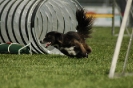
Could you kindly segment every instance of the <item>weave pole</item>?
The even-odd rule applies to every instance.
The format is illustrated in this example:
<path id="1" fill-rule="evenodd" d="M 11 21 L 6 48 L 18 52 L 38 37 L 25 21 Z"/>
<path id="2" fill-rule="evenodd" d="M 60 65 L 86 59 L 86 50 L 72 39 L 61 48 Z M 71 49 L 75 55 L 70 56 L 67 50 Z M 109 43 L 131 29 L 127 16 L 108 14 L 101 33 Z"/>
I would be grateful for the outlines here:
<path id="1" fill-rule="evenodd" d="M 118 58 L 120 50 L 120 49 L 122 42 L 123 37 L 126 26 L 127 21 L 130 10 L 132 2 L 132 0 L 128 0 L 126 5 L 125 12 L 122 22 L 122 24 L 120 28 L 120 30 L 117 41 L 114 54 L 112 60 L 112 62 L 109 74 L 109 78 L 113 78 L 114 76 L 115 71 Z"/>

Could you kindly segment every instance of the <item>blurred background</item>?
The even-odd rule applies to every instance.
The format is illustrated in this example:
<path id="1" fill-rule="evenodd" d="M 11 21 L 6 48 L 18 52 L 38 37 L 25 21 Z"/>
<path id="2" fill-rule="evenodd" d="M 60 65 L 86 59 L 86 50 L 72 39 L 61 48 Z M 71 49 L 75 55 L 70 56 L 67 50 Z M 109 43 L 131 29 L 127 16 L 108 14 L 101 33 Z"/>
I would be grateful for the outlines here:
<path id="1" fill-rule="evenodd" d="M 97 6 L 110 5 L 111 7 L 112 0 L 78 0 L 80 3 L 86 5 L 84 4 L 91 6 Z"/>
<path id="2" fill-rule="evenodd" d="M 111 28 L 112 24 L 112 16 L 113 18 L 112 11 L 112 6 L 113 2 L 112 1 L 114 0 L 78 0 L 78 1 L 83 7 L 84 8 L 87 10 L 88 14 L 90 14 L 91 16 L 91 14 L 95 15 L 96 19 L 95 18 L 94 26 L 110 26 Z M 118 9 L 115 8 L 115 15 L 116 13 L 115 18 L 115 26 L 120 26 L 120 15 Z"/>

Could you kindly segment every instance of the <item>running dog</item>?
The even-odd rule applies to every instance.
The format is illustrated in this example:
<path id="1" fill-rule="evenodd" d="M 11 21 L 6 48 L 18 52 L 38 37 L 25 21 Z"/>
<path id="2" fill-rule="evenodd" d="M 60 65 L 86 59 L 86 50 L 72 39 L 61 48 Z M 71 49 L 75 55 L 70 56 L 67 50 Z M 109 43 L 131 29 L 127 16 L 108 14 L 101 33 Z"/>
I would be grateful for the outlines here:
<path id="1" fill-rule="evenodd" d="M 78 22 L 78 24 L 76 28 L 77 32 L 73 31 L 70 31 L 64 34 L 56 31 L 52 31 L 47 33 L 45 37 L 42 41 L 39 41 L 43 44 L 47 44 L 46 45 L 47 48 L 50 44 L 51 45 L 57 48 L 58 49 L 64 54 L 71 57 L 75 57 L 79 58 L 88 57 L 88 54 L 92 51 L 90 46 L 86 43 L 86 39 L 91 37 L 90 35 L 92 32 L 93 17 L 92 16 L 88 17 L 86 15 L 85 11 L 82 9 L 78 9 L 76 12 L 76 18 Z"/>

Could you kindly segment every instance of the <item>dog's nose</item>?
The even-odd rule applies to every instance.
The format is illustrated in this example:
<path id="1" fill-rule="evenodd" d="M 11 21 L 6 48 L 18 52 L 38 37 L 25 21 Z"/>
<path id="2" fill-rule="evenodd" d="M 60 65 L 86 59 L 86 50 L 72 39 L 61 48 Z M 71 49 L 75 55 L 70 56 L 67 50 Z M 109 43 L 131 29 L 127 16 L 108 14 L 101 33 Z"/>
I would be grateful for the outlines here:
<path id="1" fill-rule="evenodd" d="M 40 40 L 40 44 L 41 43 L 44 41 Z"/>
<path id="2" fill-rule="evenodd" d="M 42 40 L 39 41 L 41 42 L 39 43 L 44 44 L 44 41 Z"/>

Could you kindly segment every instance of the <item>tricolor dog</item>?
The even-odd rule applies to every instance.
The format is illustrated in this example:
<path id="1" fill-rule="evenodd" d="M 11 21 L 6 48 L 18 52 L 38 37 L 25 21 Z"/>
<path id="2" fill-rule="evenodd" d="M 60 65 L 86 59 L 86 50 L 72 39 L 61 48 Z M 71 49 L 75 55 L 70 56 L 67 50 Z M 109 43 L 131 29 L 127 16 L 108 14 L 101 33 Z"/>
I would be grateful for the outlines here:
<path id="1" fill-rule="evenodd" d="M 58 49 L 64 54 L 71 57 L 75 57 L 79 58 L 88 57 L 88 54 L 92 51 L 90 46 L 86 43 L 86 39 L 91 37 L 90 36 L 90 35 L 92 32 L 93 17 L 92 16 L 88 17 L 86 15 L 85 11 L 82 9 L 76 11 L 76 18 L 78 22 L 78 24 L 76 28 L 77 32 L 73 31 L 70 31 L 64 34 L 56 31 L 52 31 L 47 33 L 45 37 L 41 42 L 43 44 L 45 43 L 47 48 L 50 45 L 54 46 Z"/>

